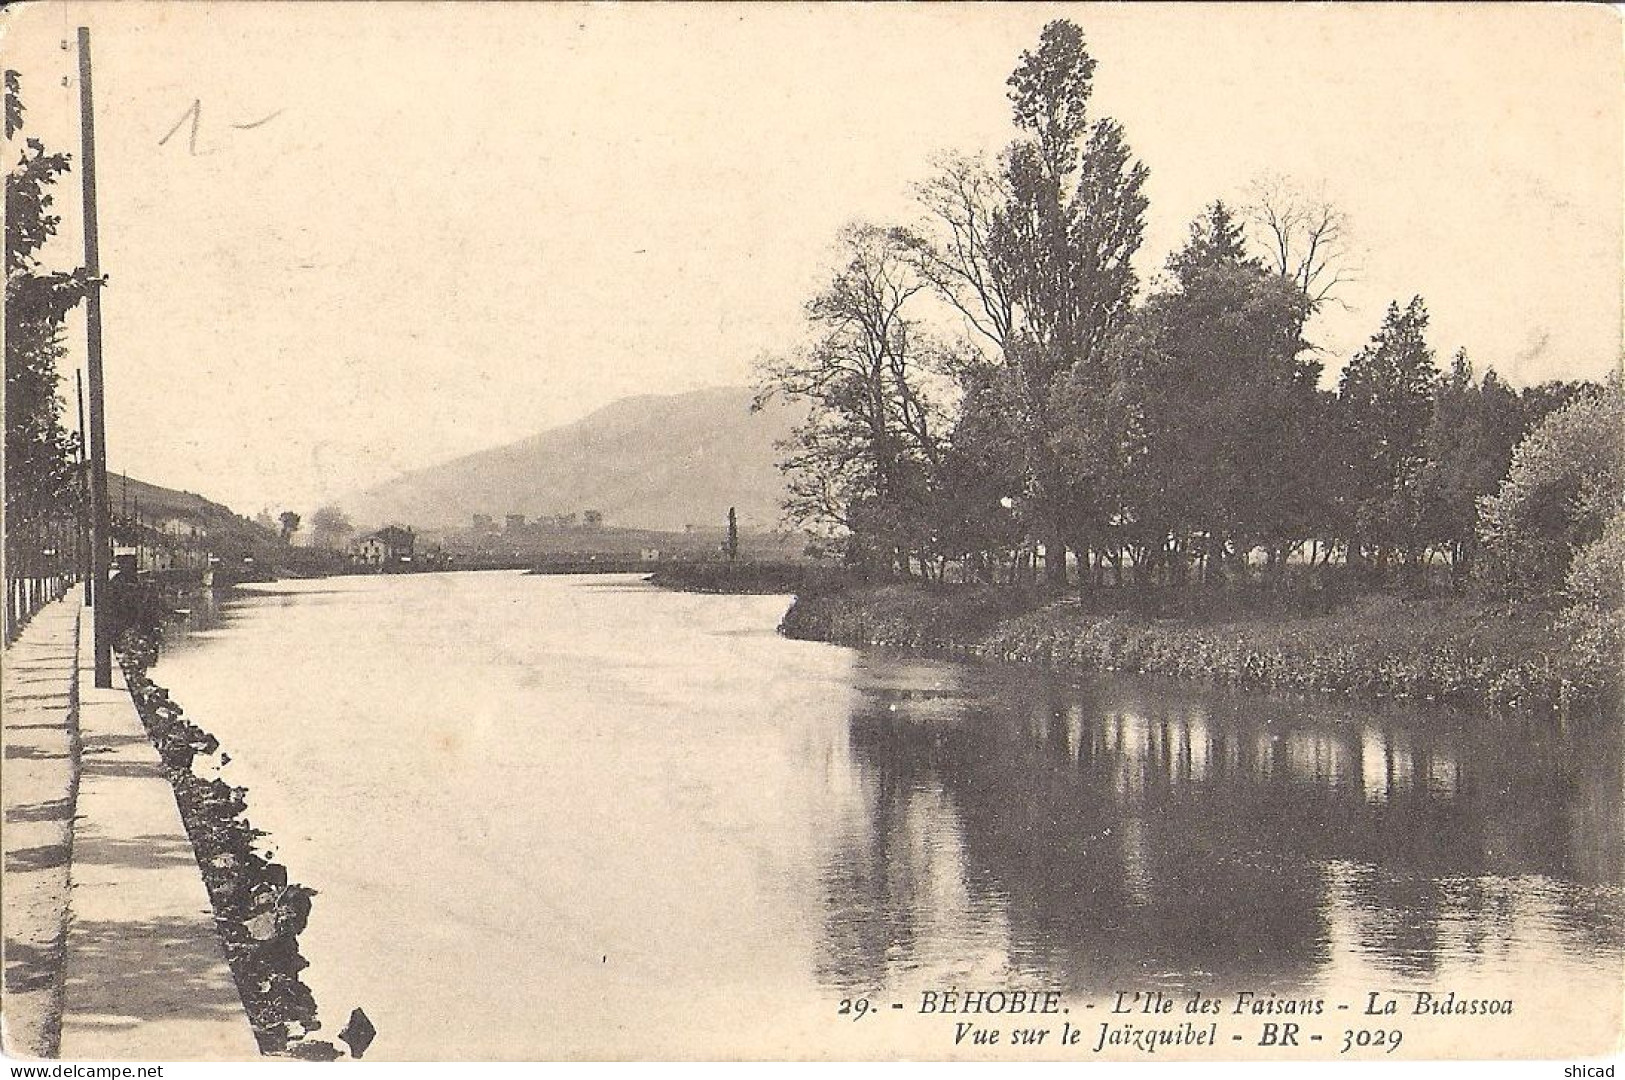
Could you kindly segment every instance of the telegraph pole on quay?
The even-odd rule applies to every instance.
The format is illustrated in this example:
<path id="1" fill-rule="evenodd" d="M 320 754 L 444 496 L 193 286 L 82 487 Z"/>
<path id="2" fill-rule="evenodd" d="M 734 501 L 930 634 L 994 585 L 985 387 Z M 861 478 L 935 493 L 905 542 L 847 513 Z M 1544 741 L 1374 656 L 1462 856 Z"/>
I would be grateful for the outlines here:
<path id="1" fill-rule="evenodd" d="M 87 467 L 85 397 L 82 372 L 76 369 L 75 374 L 78 431 L 79 435 L 77 454 L 77 475 L 79 494 L 79 512 L 76 516 L 76 563 L 83 580 L 83 594 L 85 606 L 93 606 L 93 601 L 90 532 L 91 511 Z"/>
<path id="2" fill-rule="evenodd" d="M 91 284 L 87 294 L 87 375 L 89 402 L 92 539 L 91 564 L 94 640 L 94 685 L 99 688 L 112 687 L 112 629 L 107 590 L 111 543 L 110 516 L 107 487 L 99 258 L 96 204 L 94 130 L 89 27 L 78 27 L 78 48 L 81 113 L 81 172 L 83 184 L 83 227 L 85 250 L 85 270 Z"/>
<path id="3" fill-rule="evenodd" d="M 0 438 L 0 590 L 3 594 L 3 602 L 0 606 L 0 644 L 9 645 L 11 641 L 14 598 L 11 585 L 12 568 L 8 563 L 9 536 L 6 509 L 6 482 L 10 478 L 4 438 Z M 0 70 L 0 146 L 4 147 L 6 158 L 10 158 L 13 132 L 6 128 L 5 117 L 12 115 L 11 86 Z M 5 204 L 8 200 L 0 199 L 0 235 L 9 235 L 9 221 Z M 8 357 L 5 320 L 0 317 L 0 358 Z M 0 381 L 0 412 L 4 412 L 5 397 L 4 383 Z"/>

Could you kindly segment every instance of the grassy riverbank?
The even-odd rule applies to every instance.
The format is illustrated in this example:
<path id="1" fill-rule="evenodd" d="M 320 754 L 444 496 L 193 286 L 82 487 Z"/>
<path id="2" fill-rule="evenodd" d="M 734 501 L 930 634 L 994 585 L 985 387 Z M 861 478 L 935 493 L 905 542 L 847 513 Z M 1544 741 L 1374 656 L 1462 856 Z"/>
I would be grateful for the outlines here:
<path id="1" fill-rule="evenodd" d="M 789 637 L 849 644 L 878 644 L 1049 665 L 1062 670 L 1123 672 L 1205 680 L 1249 688 L 1449 702 L 1473 706 L 1544 708 L 1583 704 L 1618 693 L 1618 667 L 1577 651 L 1542 612 L 1499 610 L 1460 598 L 1407 599 L 1385 594 L 1364 595 L 1327 612 L 1214 614 L 1166 618 L 1135 612 L 1091 612 L 1074 598 L 1056 599 L 1038 591 L 968 587 L 937 588 L 892 584 L 799 596 L 780 628 Z"/>

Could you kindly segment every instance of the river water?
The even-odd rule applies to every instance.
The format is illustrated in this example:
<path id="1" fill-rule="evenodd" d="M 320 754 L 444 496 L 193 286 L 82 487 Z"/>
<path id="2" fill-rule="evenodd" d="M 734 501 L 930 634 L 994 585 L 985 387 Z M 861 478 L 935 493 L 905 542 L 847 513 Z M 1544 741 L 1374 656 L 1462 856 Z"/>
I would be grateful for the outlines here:
<path id="1" fill-rule="evenodd" d="M 170 647 L 152 673 L 232 757 L 220 775 L 249 789 L 250 817 L 292 877 L 319 891 L 302 946 L 329 1038 L 359 1004 L 379 1029 L 369 1059 L 1000 1055 L 954 1043 L 954 1020 L 916 1011 L 924 990 L 1058 989 L 1071 1016 L 1102 1020 L 1117 991 L 1191 993 L 1324 996 L 1337 1017 L 1313 1055 L 1334 1057 L 1343 1019 L 1363 1013 L 1368 994 L 1419 991 L 1514 1000 L 1514 1018 L 1408 1019 L 1402 1056 L 1465 1049 L 1474 1056 L 1604 1050 L 1618 1030 L 1625 915 L 1621 897 L 1621 742 L 1618 724 L 1513 720 L 1247 696 L 1145 679 L 1066 680 L 1015 667 L 923 659 L 781 639 L 774 631 L 789 599 L 668 593 L 631 578 L 464 573 L 334 579 L 244 587 L 194 611 L 194 629 Z M 855 1019 L 840 1002 L 861 997 L 878 1010 Z M 1090 1057 L 1088 1044 L 1037 1056 Z"/>

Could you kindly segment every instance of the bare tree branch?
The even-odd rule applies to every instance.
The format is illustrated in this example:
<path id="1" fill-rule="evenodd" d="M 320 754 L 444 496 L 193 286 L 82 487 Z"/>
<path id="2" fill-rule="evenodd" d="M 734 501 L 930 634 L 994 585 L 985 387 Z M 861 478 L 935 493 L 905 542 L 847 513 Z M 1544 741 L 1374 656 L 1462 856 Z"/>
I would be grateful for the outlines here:
<path id="1" fill-rule="evenodd" d="M 1275 271 L 1294 282 L 1314 310 L 1329 300 L 1334 302 L 1338 287 L 1356 279 L 1357 269 L 1351 263 L 1347 215 L 1319 193 L 1307 194 L 1289 180 L 1279 176 L 1266 176 L 1252 182 L 1244 212 L 1255 245 L 1267 252 L 1267 261 Z"/>

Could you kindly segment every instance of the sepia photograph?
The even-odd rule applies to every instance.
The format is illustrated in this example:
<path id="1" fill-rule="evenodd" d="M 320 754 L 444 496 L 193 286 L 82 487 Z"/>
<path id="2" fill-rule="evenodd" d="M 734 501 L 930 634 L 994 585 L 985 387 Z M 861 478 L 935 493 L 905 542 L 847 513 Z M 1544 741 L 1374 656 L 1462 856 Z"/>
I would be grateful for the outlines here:
<path id="1" fill-rule="evenodd" d="M 637 1062 L 1297 1063 L 1540 1062 L 1549 1077 L 1613 1077 L 1625 1029 L 1625 24 L 1614 7 L 1574 4 L 413 3 L 37 0 L 4 7 L 4 602 L 0 1046 L 10 1076 L 204 1077 L 186 1064 Z"/>

